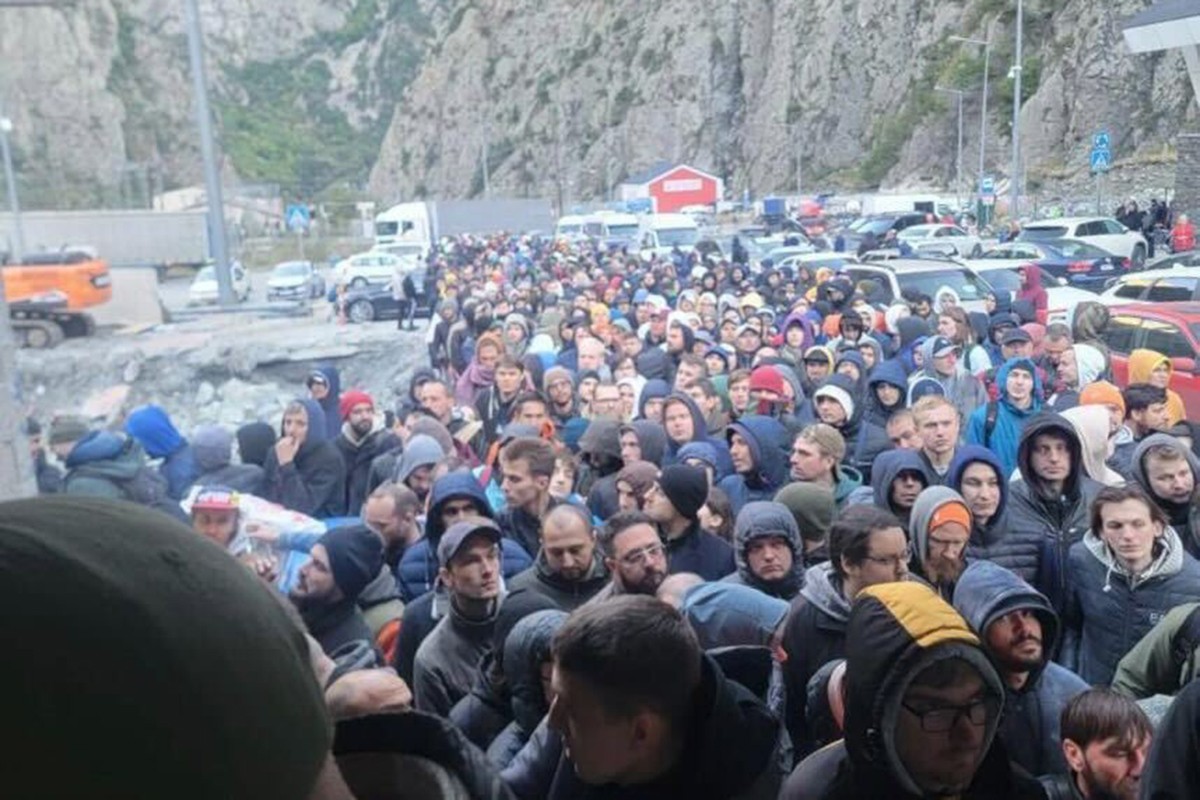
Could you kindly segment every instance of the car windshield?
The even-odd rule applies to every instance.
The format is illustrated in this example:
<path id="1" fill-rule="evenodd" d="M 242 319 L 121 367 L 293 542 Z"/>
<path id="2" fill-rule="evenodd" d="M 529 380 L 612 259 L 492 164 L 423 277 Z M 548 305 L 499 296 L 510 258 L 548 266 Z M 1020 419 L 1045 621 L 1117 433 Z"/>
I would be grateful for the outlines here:
<path id="1" fill-rule="evenodd" d="M 1103 258 L 1113 255 L 1097 246 L 1082 242 L 1069 240 L 1063 240 L 1056 242 L 1048 242 L 1043 244 L 1043 248 L 1050 254 L 1072 259 L 1087 258 Z"/>
<path id="2" fill-rule="evenodd" d="M 626 224 L 622 225 L 608 225 L 609 236 L 617 238 L 625 238 L 630 239 L 635 238 L 639 229 L 637 224 Z"/>
<path id="3" fill-rule="evenodd" d="M 873 218 L 865 221 L 857 230 L 858 233 L 865 234 L 870 233 L 880 237 L 887 232 L 892 226 L 894 222 L 894 218 Z"/>
<path id="4" fill-rule="evenodd" d="M 273 271 L 275 275 L 284 276 L 295 276 L 307 274 L 308 265 L 302 262 L 285 262 L 276 266 Z"/>
<path id="5" fill-rule="evenodd" d="M 399 223 L 394 221 L 380 221 L 376 223 L 376 236 L 394 236 L 398 233 L 399 227 Z"/>
<path id="6" fill-rule="evenodd" d="M 664 228 L 656 231 L 660 245 L 664 247 L 672 247 L 678 245 L 682 247 L 693 246 L 698 239 L 698 230 L 694 228 Z"/>
<path id="7" fill-rule="evenodd" d="M 560 235 L 571 235 L 581 233 L 583 229 L 583 224 L 559 224 L 557 228 L 557 233 Z"/>
<path id="8" fill-rule="evenodd" d="M 1065 226 L 1046 225 L 1048 226 L 1027 227 L 1022 230 L 1017 237 L 1017 241 L 1046 241 L 1060 239 L 1068 234 L 1068 228 Z"/>
<path id="9" fill-rule="evenodd" d="M 215 268 L 211 266 L 205 266 L 198 271 L 195 278 L 196 282 L 207 281 L 215 281 L 216 277 Z"/>
<path id="10" fill-rule="evenodd" d="M 963 302 L 981 300 L 992 289 L 987 283 L 963 269 L 948 268 L 944 269 L 897 274 L 897 280 L 902 291 L 920 293 L 936 299 L 939 292 L 947 288 L 952 289 Z"/>
<path id="11" fill-rule="evenodd" d="M 979 275 L 995 290 L 1000 291 L 1017 292 L 1021 287 L 1021 282 L 1020 277 L 1015 269 L 991 269 L 979 272 Z"/>

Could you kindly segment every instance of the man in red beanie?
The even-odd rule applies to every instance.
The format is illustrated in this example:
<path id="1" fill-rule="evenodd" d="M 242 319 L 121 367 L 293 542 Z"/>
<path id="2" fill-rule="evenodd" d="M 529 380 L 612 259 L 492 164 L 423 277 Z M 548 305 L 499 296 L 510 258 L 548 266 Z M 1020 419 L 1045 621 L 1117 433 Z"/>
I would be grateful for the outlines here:
<path id="1" fill-rule="evenodd" d="M 371 463 L 375 458 L 400 446 L 401 442 L 395 434 L 383 427 L 382 420 L 377 419 L 372 398 L 362 390 L 350 390 L 340 395 L 339 410 L 343 425 L 335 444 L 344 461 L 346 475 L 344 505 L 346 516 L 358 516 L 369 492 L 368 487 Z"/>

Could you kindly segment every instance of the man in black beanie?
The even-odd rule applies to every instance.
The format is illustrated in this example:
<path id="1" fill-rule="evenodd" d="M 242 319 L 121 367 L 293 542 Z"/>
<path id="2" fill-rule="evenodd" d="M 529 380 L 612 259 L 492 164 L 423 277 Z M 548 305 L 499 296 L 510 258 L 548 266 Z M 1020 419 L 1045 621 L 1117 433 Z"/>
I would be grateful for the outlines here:
<path id="1" fill-rule="evenodd" d="M 664 468 L 657 481 L 647 492 L 644 501 L 644 510 L 657 524 L 667 550 L 670 574 L 685 572 L 698 574 L 707 581 L 716 581 L 736 571 L 733 549 L 728 543 L 702 530 L 698 522 L 698 513 L 708 497 L 708 481 L 704 469 L 680 464 Z"/>
<path id="2" fill-rule="evenodd" d="M 4 795 L 13 797 L 70 798 L 277 800 L 350 800 L 330 755 L 332 733 L 322 695 L 311 668 L 307 640 L 269 588 L 222 550 L 159 512 L 109 500 L 58 496 L 0 503 L 0 600 L 5 634 L 22 643 L 20 656 L 0 660 L 0 684 L 9 687 L 0 734 L 5 744 Z M 87 653 L 84 661 L 63 657 L 62 641 Z"/>
<path id="3" fill-rule="evenodd" d="M 379 573 L 382 563 L 382 539 L 361 525 L 335 529 L 323 535 L 311 549 L 311 560 L 300 570 L 298 580 L 289 597 L 300 613 L 311 635 L 318 641 L 325 652 L 331 655 L 345 644 L 360 640 L 373 643 L 371 632 L 356 603 L 363 590 Z"/>

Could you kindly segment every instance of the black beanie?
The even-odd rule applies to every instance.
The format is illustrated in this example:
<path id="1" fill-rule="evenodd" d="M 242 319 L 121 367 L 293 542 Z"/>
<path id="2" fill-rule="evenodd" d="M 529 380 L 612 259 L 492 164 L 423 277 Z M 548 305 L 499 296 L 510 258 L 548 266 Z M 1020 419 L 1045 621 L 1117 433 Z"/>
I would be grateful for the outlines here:
<path id="1" fill-rule="evenodd" d="M 323 546 L 327 552 L 334 581 L 347 599 L 356 599 L 370 582 L 378 575 L 382 564 L 382 539 L 364 526 L 354 525 L 335 529 L 325 534 L 315 543 Z"/>
<path id="2" fill-rule="evenodd" d="M 700 509 L 706 502 L 708 494 L 708 485 L 706 473 L 703 469 L 687 465 L 676 464 L 664 468 L 658 480 L 659 485 L 663 493 L 675 508 L 679 514 L 688 519 L 695 520 Z"/>

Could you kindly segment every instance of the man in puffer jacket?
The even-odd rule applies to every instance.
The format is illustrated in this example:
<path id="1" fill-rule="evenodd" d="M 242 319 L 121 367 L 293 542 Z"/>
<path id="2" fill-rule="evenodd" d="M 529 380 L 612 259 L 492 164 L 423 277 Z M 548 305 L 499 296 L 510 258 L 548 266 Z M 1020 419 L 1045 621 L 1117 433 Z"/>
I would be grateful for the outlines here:
<path id="1" fill-rule="evenodd" d="M 1005 687 L 980 647 L 980 641 L 957 612 L 920 583 L 906 582 L 869 587 L 856 599 L 846 631 L 845 738 L 809 756 L 792 773 L 779 796 L 780 800 L 847 800 L 865 798 L 955 797 L 964 800 L 1045 798 L 1039 784 L 1012 764 L 997 734 Z"/>
<path id="2" fill-rule="evenodd" d="M 987 561 L 979 561 L 971 564 L 963 573 L 955 589 L 953 604 L 982 639 L 983 647 L 1005 683 L 1005 708 L 999 734 L 1013 761 L 1034 776 L 1065 773 L 1068 767 L 1060 743 L 1060 716 L 1068 700 L 1089 687 L 1080 677 L 1050 660 L 1057 647 L 1060 628 L 1059 620 L 1046 598 L 1006 568 Z"/>
<path id="3" fill-rule="evenodd" d="M 1200 564 L 1187 551 L 1159 508 L 1137 486 L 1105 487 L 1097 496 L 1092 507 L 1093 527 L 1071 548 L 1068 564 L 1068 592 L 1064 620 L 1066 631 L 1059 661 L 1093 685 L 1110 684 L 1119 661 L 1175 606 L 1200 598 Z"/>
<path id="4" fill-rule="evenodd" d="M 225 486 L 246 494 L 263 497 L 265 490 L 265 477 L 262 467 L 251 463 L 231 464 L 232 454 L 233 434 L 221 425 L 203 425 L 196 428 L 192 438 L 192 448 L 200 474 L 194 482 L 199 486 Z"/>
<path id="5" fill-rule="evenodd" d="M 786 506 L 777 502 L 755 501 L 746 504 L 738 514 L 735 527 L 735 557 L 738 570 L 723 581 L 752 587 L 770 596 L 789 601 L 799 593 L 804 581 L 804 549 L 795 518 Z"/>
<path id="6" fill-rule="evenodd" d="M 199 474 L 193 451 L 187 440 L 179 433 L 165 411 L 160 406 L 151 404 L 135 409 L 126 419 L 125 432 L 140 443 L 150 459 L 160 459 L 159 472 L 166 481 L 168 497 L 177 501 L 182 499 Z"/>
<path id="7" fill-rule="evenodd" d="M 1195 557 L 1200 556 L 1200 459 L 1176 437 L 1164 434 L 1152 434 L 1141 441 L 1134 450 L 1131 465 L 1131 476 L 1163 511 L 1171 525 L 1180 536 L 1186 549 Z"/>
<path id="8" fill-rule="evenodd" d="M 493 740 L 487 750 L 489 760 L 499 767 L 506 766 L 525 744 L 549 711 L 550 702 L 545 693 L 542 667 L 552 662 L 551 647 L 554 636 L 567 618 L 568 613 L 557 610 L 541 610 L 524 617 L 510 631 L 503 644 L 502 670 L 509 694 L 513 721 Z"/>
<path id="9" fill-rule="evenodd" d="M 737 515 L 748 502 L 768 500 L 787 482 L 789 470 L 789 437 L 786 428 L 778 421 L 769 417 L 750 415 L 741 418 L 728 426 L 726 435 L 735 472 L 721 480 L 718 485 L 729 497 L 733 513 Z"/>
<path id="10" fill-rule="evenodd" d="M 960 448 L 949 468 L 947 485 L 962 495 L 972 515 L 972 526 L 967 551 L 968 560 L 987 560 L 1003 566 L 1031 584 L 1037 581 L 1044 543 L 1044 534 L 1038 530 L 1015 527 L 1010 524 L 1009 503 L 1009 480 L 1002 474 L 999 459 L 990 450 L 976 445 L 967 445 Z"/>
<path id="11" fill-rule="evenodd" d="M 1065 568 L 1069 549 L 1088 530 L 1091 502 L 1102 486 L 1084 474 L 1081 443 L 1073 426 L 1058 414 L 1044 413 L 1031 420 L 1022 434 L 1017 451 L 1020 478 L 1009 485 L 1009 528 L 1026 534 L 1039 533 L 1042 539 L 1042 552 L 1035 587 L 1048 597 L 1060 615 L 1070 588 Z"/>

